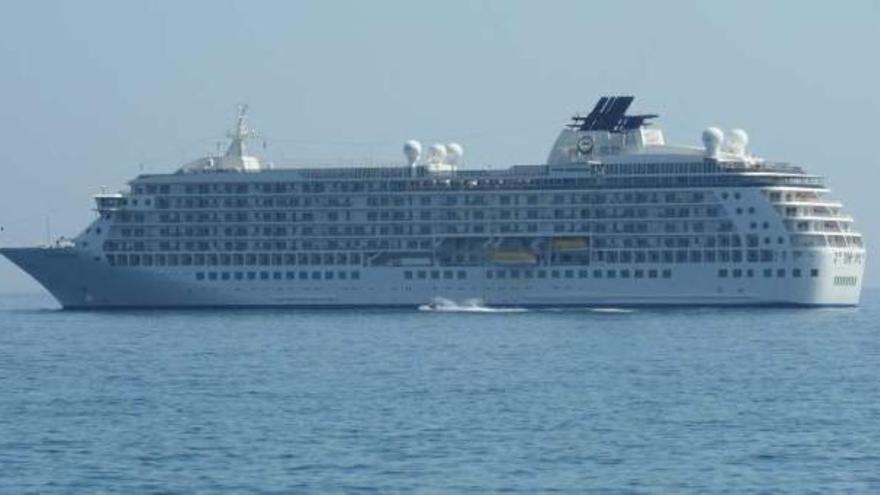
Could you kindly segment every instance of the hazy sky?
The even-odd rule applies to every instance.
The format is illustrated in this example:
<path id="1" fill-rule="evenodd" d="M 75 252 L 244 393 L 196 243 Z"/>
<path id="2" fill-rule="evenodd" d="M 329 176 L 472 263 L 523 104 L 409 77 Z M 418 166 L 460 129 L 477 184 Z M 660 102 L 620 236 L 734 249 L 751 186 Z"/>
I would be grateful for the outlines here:
<path id="1" fill-rule="evenodd" d="M 0 150 L 0 244 L 13 245 L 44 242 L 48 217 L 52 235 L 76 235 L 93 217 L 91 195 L 103 186 L 118 190 L 142 168 L 149 172 L 172 172 L 180 163 L 208 152 L 231 124 L 237 102 L 249 102 L 253 125 L 267 138 L 266 160 L 325 163 L 334 159 L 399 160 L 402 141 L 412 138 L 427 142 L 455 140 L 464 144 L 468 167 L 542 162 L 559 128 L 573 112 L 587 110 L 601 94 L 636 94 L 633 111 L 661 113 L 658 123 L 672 143 L 697 144 L 703 127 L 746 128 L 755 153 L 774 159 L 796 163 L 824 176 L 866 235 L 870 253 L 868 285 L 880 285 L 876 243 L 880 236 L 877 142 L 880 135 L 880 1 L 815 2 L 528 1 L 321 1 L 307 2 L 43 2 L 7 2 L 0 17 Z M 0 260 L 0 291 L 35 291 L 36 284 L 5 260 Z"/>

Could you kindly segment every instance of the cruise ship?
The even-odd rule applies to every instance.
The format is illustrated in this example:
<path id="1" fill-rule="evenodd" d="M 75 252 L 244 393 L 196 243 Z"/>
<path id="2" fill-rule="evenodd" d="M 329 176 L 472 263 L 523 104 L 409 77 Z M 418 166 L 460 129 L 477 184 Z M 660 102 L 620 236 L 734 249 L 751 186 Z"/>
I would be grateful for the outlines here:
<path id="1" fill-rule="evenodd" d="M 77 235 L 46 246 L 3 248 L 0 252 L 44 286 L 66 308 L 307 307 L 417 307 L 438 298 L 456 301 L 479 299 L 489 305 L 544 306 L 735 305 L 851 306 L 859 303 L 866 257 L 862 236 L 840 202 L 831 197 L 823 179 L 798 167 L 752 156 L 744 130 L 705 129 L 700 146 L 667 145 L 663 132 L 651 123 L 658 115 L 627 115 L 632 96 L 602 96 L 589 114 L 575 116 L 556 138 L 545 164 L 514 165 L 504 169 L 470 169 L 462 165 L 463 149 L 456 143 L 427 146 L 408 140 L 399 166 L 280 168 L 263 165 L 245 146 L 254 133 L 241 109 L 226 152 L 197 159 L 168 174 L 140 174 L 122 192 L 95 194 L 95 220 Z"/>

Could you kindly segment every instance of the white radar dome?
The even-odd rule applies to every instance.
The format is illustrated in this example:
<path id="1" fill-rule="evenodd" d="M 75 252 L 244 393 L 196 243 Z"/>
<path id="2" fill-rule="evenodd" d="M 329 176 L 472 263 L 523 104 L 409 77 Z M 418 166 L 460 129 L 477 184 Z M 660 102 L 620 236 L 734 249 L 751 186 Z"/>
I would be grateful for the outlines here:
<path id="1" fill-rule="evenodd" d="M 450 143 L 445 146 L 449 162 L 453 164 L 457 164 L 462 158 L 464 153 L 463 147 L 457 143 Z"/>
<path id="2" fill-rule="evenodd" d="M 719 150 L 724 139 L 724 133 L 718 127 L 709 127 L 703 131 L 702 140 L 708 156 L 717 156 Z"/>
<path id="3" fill-rule="evenodd" d="M 727 145 L 731 152 L 737 155 L 744 155 L 748 142 L 748 135 L 744 130 L 736 128 L 738 129 L 733 129 L 728 133 L 727 140 Z"/>
<path id="4" fill-rule="evenodd" d="M 446 147 L 442 144 L 433 144 L 429 149 L 428 155 L 429 159 L 432 163 L 443 163 L 447 155 L 447 151 Z"/>
<path id="5" fill-rule="evenodd" d="M 415 165 L 420 157 L 422 150 L 422 146 L 418 141 L 414 140 L 409 140 L 404 143 L 403 150 L 405 156 L 408 162 L 409 166 Z"/>

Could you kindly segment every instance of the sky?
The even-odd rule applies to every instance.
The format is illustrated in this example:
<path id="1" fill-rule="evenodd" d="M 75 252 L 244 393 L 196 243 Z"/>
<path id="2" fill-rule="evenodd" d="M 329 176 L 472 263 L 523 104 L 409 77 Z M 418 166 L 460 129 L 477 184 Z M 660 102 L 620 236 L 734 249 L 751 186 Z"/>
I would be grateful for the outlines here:
<path id="1" fill-rule="evenodd" d="M 103 187 L 117 191 L 140 172 L 172 172 L 182 163 L 213 151 L 232 124 L 237 104 L 249 103 L 251 122 L 267 144 L 257 146 L 264 160 L 286 165 L 400 161 L 403 141 L 460 142 L 465 148 L 465 166 L 474 168 L 543 162 L 557 132 L 573 113 L 588 111 L 601 94 L 635 94 L 634 113 L 658 113 L 668 142 L 698 145 L 704 127 L 746 128 L 752 152 L 770 159 L 798 164 L 824 177 L 866 237 L 869 253 L 867 286 L 880 286 L 880 263 L 875 263 L 880 232 L 877 143 L 880 123 L 880 1 L 814 2 L 790 1 L 705 2 L 663 1 L 590 2 L 582 1 L 336 1 L 38 2 L 5 3 L 0 21 L 0 213 L 0 245 L 29 245 L 79 233 L 94 216 L 91 196 Z M 0 262 L 0 292 L 36 292 L 40 288 L 4 258 Z"/>

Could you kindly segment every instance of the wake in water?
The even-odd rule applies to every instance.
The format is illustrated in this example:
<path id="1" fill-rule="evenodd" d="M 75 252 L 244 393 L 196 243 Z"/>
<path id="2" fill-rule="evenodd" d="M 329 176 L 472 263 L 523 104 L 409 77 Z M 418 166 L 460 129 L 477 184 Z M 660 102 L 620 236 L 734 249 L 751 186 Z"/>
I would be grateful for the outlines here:
<path id="1" fill-rule="evenodd" d="M 565 307 L 555 307 L 543 308 L 542 311 L 557 313 L 576 312 L 584 312 L 604 314 L 629 314 L 634 313 L 638 310 L 629 308 L 609 307 L 594 307 L 572 306 L 567 306 Z"/>
<path id="2" fill-rule="evenodd" d="M 440 297 L 436 297 L 432 299 L 431 303 L 419 306 L 419 311 L 438 312 L 455 312 L 478 313 L 513 313 L 526 312 L 526 308 L 504 307 L 494 307 L 486 306 L 482 300 L 478 299 L 468 299 L 459 304 L 452 300 Z"/>
<path id="3" fill-rule="evenodd" d="M 631 309 L 607 307 L 608 308 L 590 308 L 589 311 L 597 313 L 612 313 L 625 314 L 632 313 L 636 310 Z"/>

